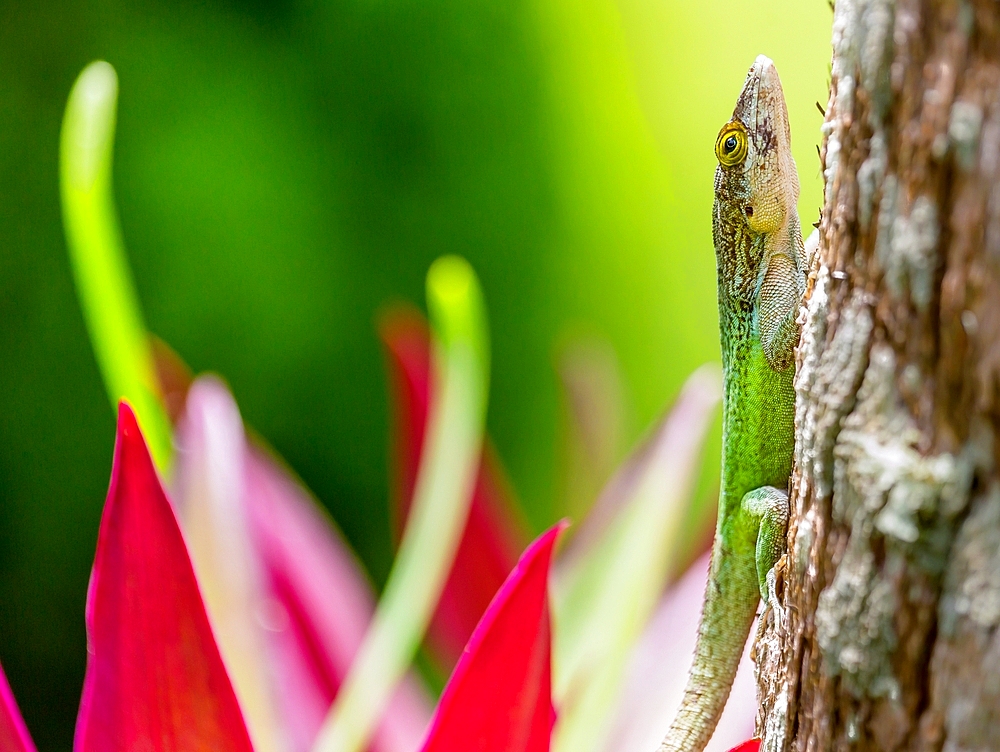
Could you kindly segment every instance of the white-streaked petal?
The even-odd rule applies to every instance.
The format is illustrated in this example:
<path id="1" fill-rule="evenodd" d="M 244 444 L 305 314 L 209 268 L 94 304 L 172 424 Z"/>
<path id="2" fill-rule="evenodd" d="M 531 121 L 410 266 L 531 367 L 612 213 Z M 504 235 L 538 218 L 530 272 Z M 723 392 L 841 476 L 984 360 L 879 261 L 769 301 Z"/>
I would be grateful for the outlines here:
<path id="1" fill-rule="evenodd" d="M 690 377 L 671 411 L 614 477 L 574 541 L 557 564 L 554 580 L 555 604 L 555 698 L 560 712 L 552 743 L 556 752 L 595 752 L 608 731 L 629 651 L 641 634 L 662 593 L 675 554 L 680 528 L 700 466 L 701 447 L 720 397 L 721 385 L 717 367 L 704 367 Z"/>
<path id="2" fill-rule="evenodd" d="M 264 629 L 258 616 L 265 608 L 260 566 L 251 538 L 244 494 L 246 439 L 238 408 L 225 386 L 214 376 L 202 376 L 192 384 L 178 430 L 177 507 L 191 558 L 220 650 L 242 708 L 255 749 L 259 752 L 285 752 L 287 745 L 276 713 L 274 685 L 267 654 Z"/>

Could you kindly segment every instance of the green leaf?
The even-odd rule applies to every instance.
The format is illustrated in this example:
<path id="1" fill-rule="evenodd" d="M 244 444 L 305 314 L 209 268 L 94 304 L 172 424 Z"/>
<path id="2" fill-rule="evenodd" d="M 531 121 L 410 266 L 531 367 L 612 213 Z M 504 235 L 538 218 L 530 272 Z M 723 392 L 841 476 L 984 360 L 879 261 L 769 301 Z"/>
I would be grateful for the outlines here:
<path id="1" fill-rule="evenodd" d="M 488 390 L 489 347 L 485 309 L 478 281 L 469 263 L 459 257 L 447 256 L 434 261 L 427 276 L 427 297 L 434 337 L 435 390 L 410 513 L 397 556 L 371 626 L 317 738 L 313 752 L 359 752 L 365 748 L 392 693 L 415 656 L 452 565 L 468 513 L 481 454 Z"/>
<path id="2" fill-rule="evenodd" d="M 71 265 L 87 328 L 112 406 L 116 408 L 121 399 L 126 399 L 134 409 L 154 459 L 161 472 L 169 467 L 172 451 L 170 424 L 163 407 L 151 352 L 137 297 L 126 259 L 112 193 L 112 162 L 118 83 L 113 66 L 99 60 L 84 68 L 71 90 L 64 117 L 60 145 L 60 171 L 62 207 Z"/>

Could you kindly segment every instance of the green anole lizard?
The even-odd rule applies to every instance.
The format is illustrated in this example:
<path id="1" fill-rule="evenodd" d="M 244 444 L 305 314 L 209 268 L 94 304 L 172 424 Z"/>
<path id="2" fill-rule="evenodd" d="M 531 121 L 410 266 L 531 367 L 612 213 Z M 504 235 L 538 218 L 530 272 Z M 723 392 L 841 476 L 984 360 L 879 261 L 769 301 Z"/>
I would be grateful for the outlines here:
<path id="1" fill-rule="evenodd" d="M 711 737 L 727 699 L 761 597 L 780 619 L 781 610 L 774 591 L 773 567 L 784 551 L 788 509 L 787 487 L 793 452 L 793 351 L 800 333 L 796 321 L 805 279 L 805 255 L 796 204 L 800 187 L 791 151 L 787 111 L 778 75 L 771 59 L 759 55 L 749 72 L 731 119 L 717 137 L 713 234 L 718 273 L 718 292 L 724 381 L 722 474 L 717 527 L 694 659 L 682 703 L 659 752 L 701 752 Z"/>

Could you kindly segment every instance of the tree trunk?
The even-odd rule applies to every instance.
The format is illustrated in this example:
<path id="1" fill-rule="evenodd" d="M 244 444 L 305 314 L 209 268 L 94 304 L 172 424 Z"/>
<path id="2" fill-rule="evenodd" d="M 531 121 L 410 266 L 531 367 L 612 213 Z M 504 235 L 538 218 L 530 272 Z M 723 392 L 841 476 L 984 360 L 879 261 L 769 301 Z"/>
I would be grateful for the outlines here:
<path id="1" fill-rule="evenodd" d="M 803 330 L 797 357 L 796 447 L 787 556 L 783 563 L 784 619 L 769 618 L 755 649 L 762 706 L 760 729 L 766 750 L 1000 750 L 1000 481 L 997 435 L 1000 422 L 1000 4 L 994 0 L 836 0 L 831 93 L 824 128 L 825 203 L 802 316 Z"/>

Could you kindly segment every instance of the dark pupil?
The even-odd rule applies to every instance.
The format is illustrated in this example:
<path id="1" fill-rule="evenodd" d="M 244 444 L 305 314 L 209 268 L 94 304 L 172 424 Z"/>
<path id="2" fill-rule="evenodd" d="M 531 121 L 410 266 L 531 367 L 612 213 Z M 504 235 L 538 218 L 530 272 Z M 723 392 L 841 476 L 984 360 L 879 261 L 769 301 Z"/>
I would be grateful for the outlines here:
<path id="1" fill-rule="evenodd" d="M 735 150 L 737 145 L 737 141 L 735 136 L 730 135 L 724 143 L 724 148 L 727 154 Z"/>

